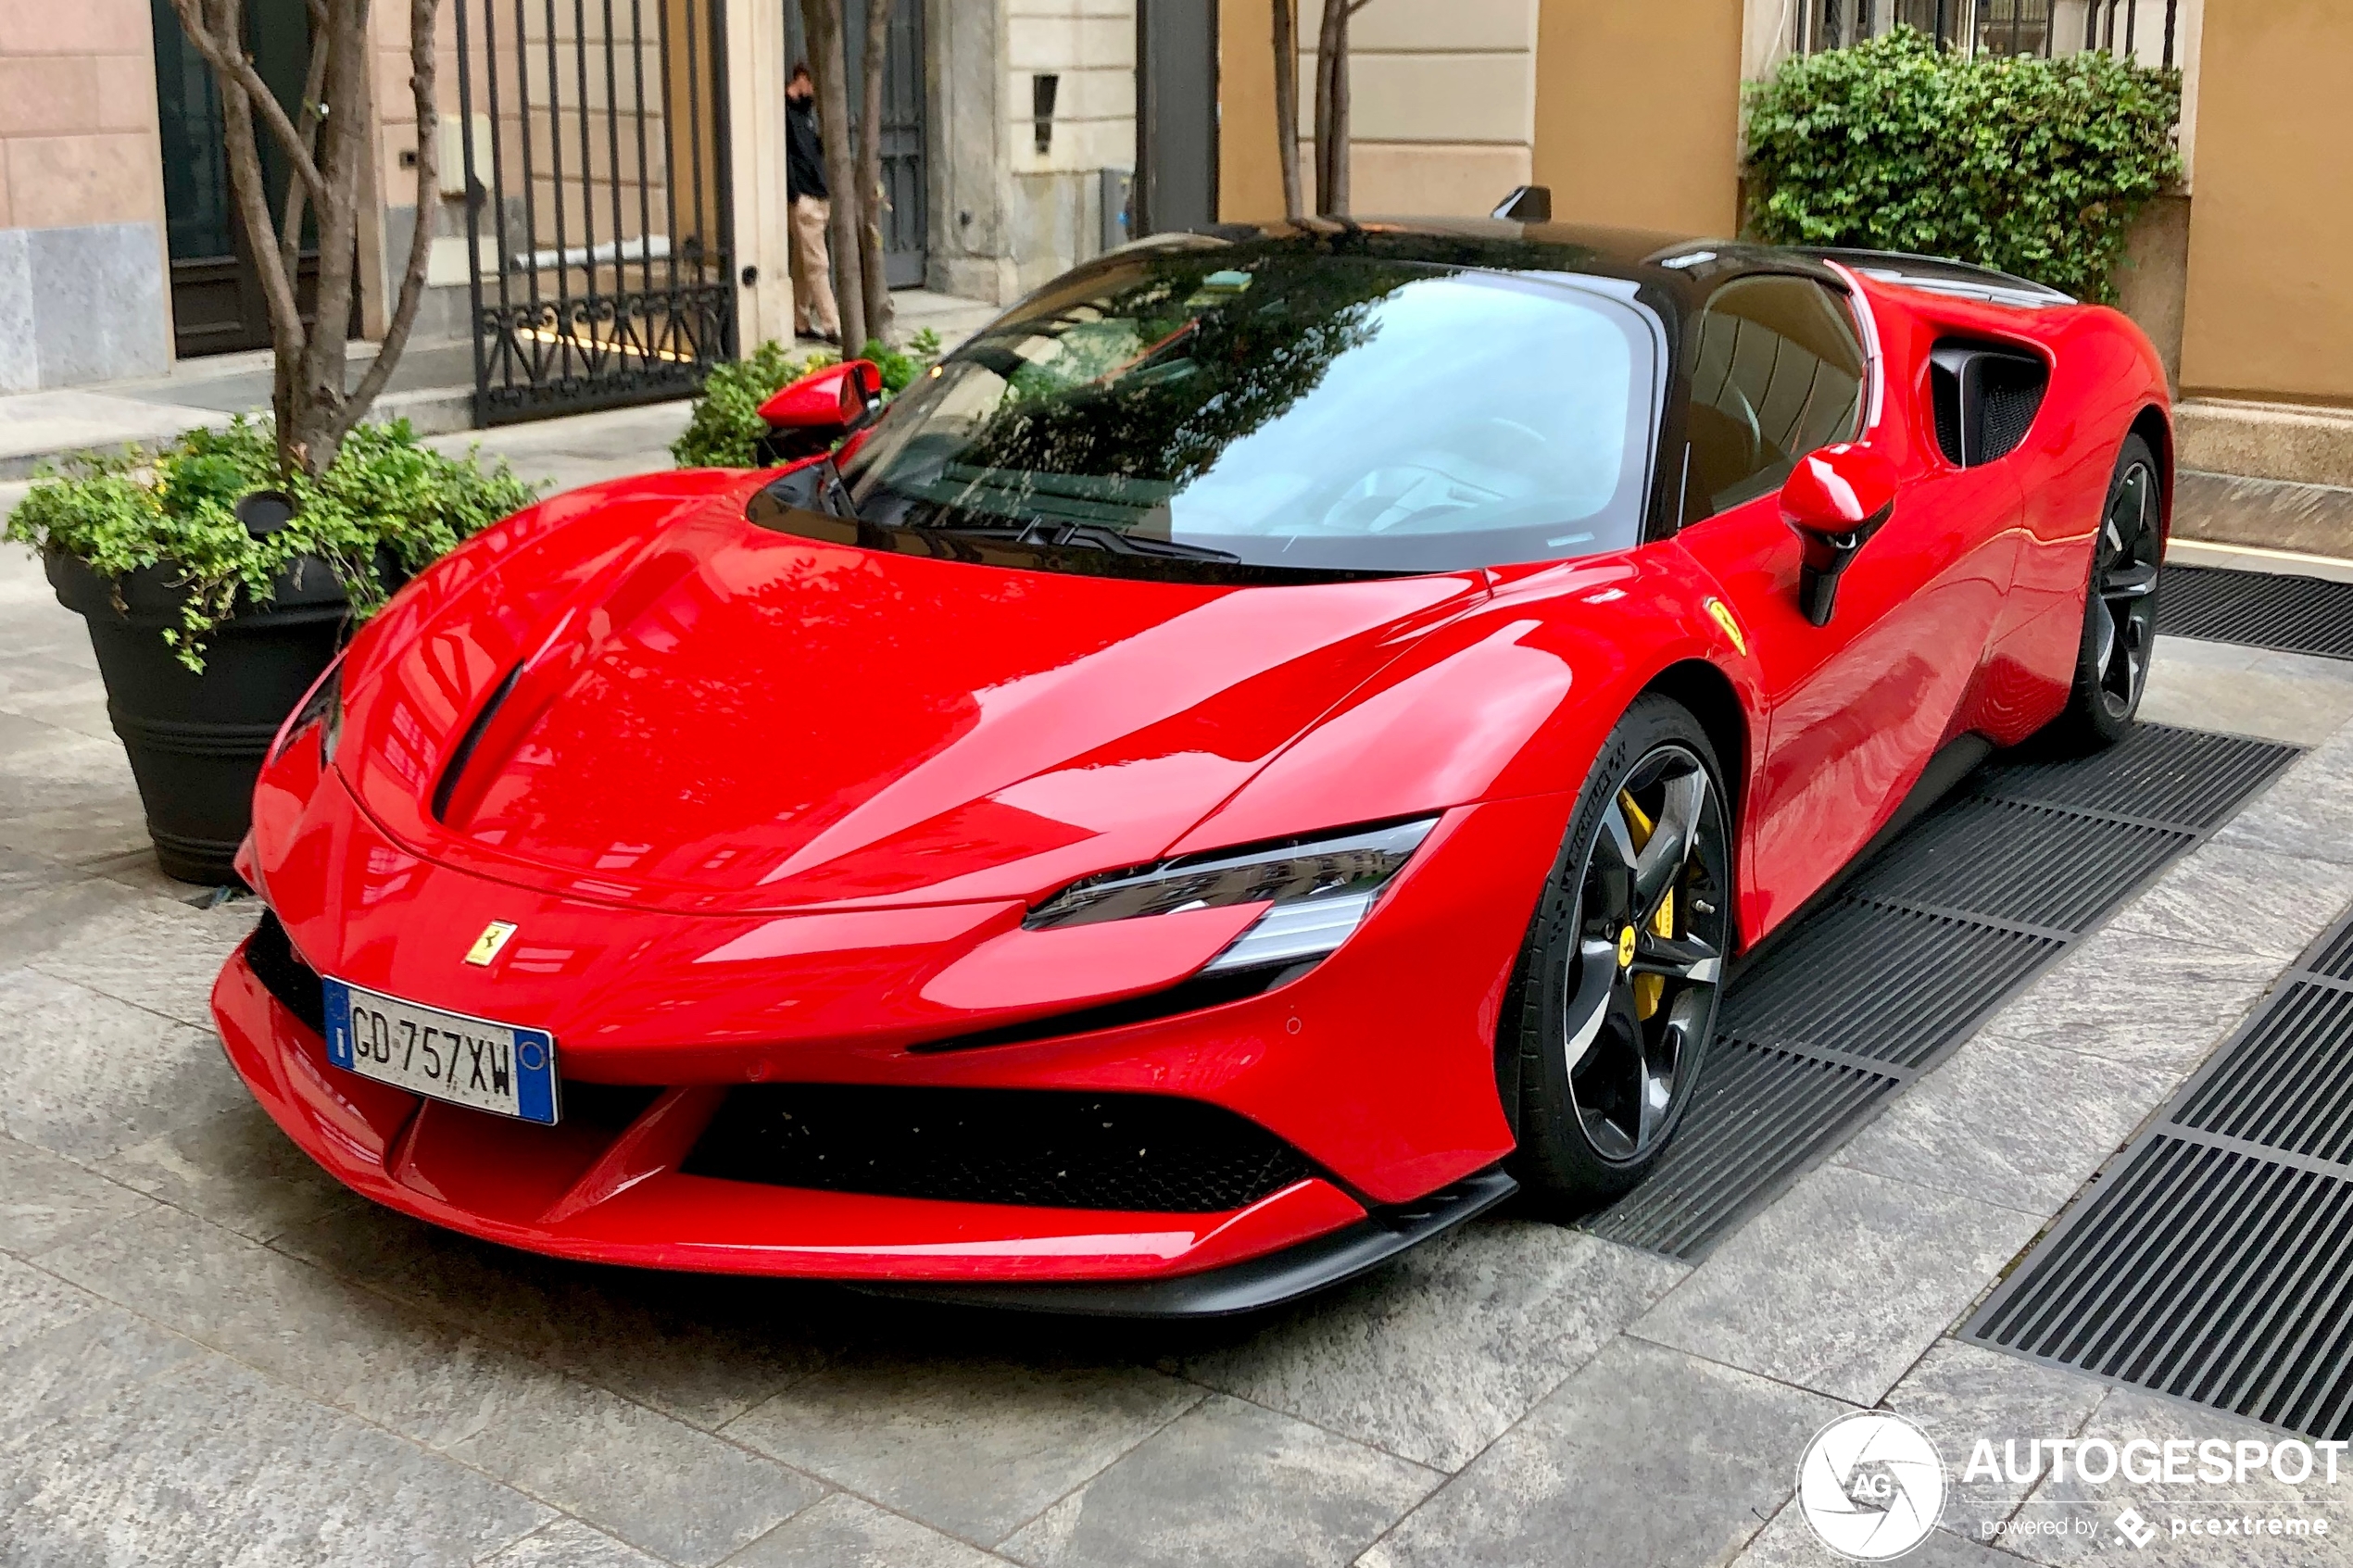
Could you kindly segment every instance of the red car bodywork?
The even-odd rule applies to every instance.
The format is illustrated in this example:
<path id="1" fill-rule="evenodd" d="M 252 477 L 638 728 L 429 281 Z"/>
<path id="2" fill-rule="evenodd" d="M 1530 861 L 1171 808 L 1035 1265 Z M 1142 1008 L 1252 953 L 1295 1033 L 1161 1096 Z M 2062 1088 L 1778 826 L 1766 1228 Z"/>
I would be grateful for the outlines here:
<path id="1" fill-rule="evenodd" d="M 1183 1275 L 1277 1252 L 1493 1166 L 1513 1146 L 1493 1073 L 1498 1020 L 1519 946 L 1589 764 L 1631 699 L 1663 682 L 1713 722 L 1737 796 L 1738 931 L 1753 946 L 1826 884 L 1895 811 L 1940 746 L 1966 734 L 2016 744 L 2060 711 L 2079 649 L 2091 542 L 2120 443 L 2137 421 L 2166 455 L 2165 377 L 2139 333 L 2100 307 L 2014 308 L 1863 279 L 1883 377 L 1870 444 L 1901 477 L 1894 516 L 1845 572 L 1831 624 L 1816 629 L 1796 608 L 1800 546 L 1770 495 L 1634 549 L 1568 561 L 1354 582 L 1237 587 L 1028 572 L 882 553 L 753 528 L 744 508 L 773 473 L 671 472 L 560 495 L 486 531 L 410 585 L 354 639 L 342 672 L 346 712 L 333 766 L 299 735 L 271 762 L 258 788 L 245 868 L 305 960 L 348 984 L 552 1032 L 567 1081 L 661 1086 L 627 1127 L 514 1123 L 345 1073 L 239 954 L 213 998 L 230 1057 L 279 1124 L 339 1180 L 394 1209 L 497 1241 L 576 1258 L 672 1268 L 909 1280 L 1117 1281 Z M 761 1185 L 683 1173 L 678 1166 L 732 1085 L 786 1082 L 1081 1089 L 1183 1096 L 1235 1110 L 1302 1151 L 1317 1172 L 1236 1212 L 1171 1214 L 1024 1207 Z M 1077 877 L 1190 852 L 1434 813 L 1441 822 L 1352 939 L 1300 979 L 1248 999 L 1108 1030 L 930 1054 L 910 1047 L 1165 989 L 1195 972 L 1251 921 L 1253 906 L 1027 931 L 1024 912 Z M 1941 456 L 1925 394 L 1931 343 L 1956 334 L 2026 346 L 2051 365 L 2049 390 L 2023 446 L 1966 470 Z M 490 691 L 522 665 L 454 795 L 434 812 L 433 784 Z M 458 961 L 489 920 L 521 932 L 487 969 Z"/>

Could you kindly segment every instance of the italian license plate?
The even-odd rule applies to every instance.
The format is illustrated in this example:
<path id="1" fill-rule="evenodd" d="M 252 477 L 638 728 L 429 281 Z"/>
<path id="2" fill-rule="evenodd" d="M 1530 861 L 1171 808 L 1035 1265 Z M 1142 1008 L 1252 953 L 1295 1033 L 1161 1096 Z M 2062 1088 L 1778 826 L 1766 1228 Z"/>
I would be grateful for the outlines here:
<path id="1" fill-rule="evenodd" d="M 553 1040 L 549 1033 L 447 1012 L 325 979 L 326 1043 L 329 1059 L 337 1067 L 422 1095 L 520 1119 L 551 1124 L 559 1120 Z"/>

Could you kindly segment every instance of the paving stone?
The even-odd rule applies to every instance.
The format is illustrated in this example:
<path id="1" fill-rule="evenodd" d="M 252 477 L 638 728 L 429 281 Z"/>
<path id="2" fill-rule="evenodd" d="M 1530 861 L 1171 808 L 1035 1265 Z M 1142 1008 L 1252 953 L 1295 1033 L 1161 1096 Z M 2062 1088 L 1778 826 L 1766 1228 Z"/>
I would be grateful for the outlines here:
<path id="1" fill-rule="evenodd" d="M 1002 1568 L 1004 1559 L 937 1532 L 846 1493 L 833 1493 L 727 1560 L 725 1568 Z"/>
<path id="2" fill-rule="evenodd" d="M 2118 930 L 2140 932 L 2286 960 L 2295 957 L 2353 899 L 2353 865 L 2259 850 L 2240 844 L 2209 842 L 2179 862 L 2112 922 Z"/>
<path id="3" fill-rule="evenodd" d="M 117 859 L 152 846 L 143 808 L 134 792 L 108 787 L 86 795 L 62 789 L 52 794 L 53 804 L 14 815 L 0 814 L 0 846 L 47 857 L 73 865 L 91 865 Z"/>
<path id="4" fill-rule="evenodd" d="M 482 1561 L 481 1568 L 666 1568 L 659 1560 L 571 1518 L 560 1517 Z"/>
<path id="5" fill-rule="evenodd" d="M 14 1259 L 0 1257 L 0 1351 L 6 1351 L 97 1310 L 101 1304 L 88 1293 Z"/>
<path id="6" fill-rule="evenodd" d="M 90 1404 L 111 1399 L 161 1373 L 206 1354 L 196 1344 L 111 1305 L 98 1305 L 0 1352 L 0 1433 L 23 1431 L 68 1417 Z"/>
<path id="7" fill-rule="evenodd" d="M 1834 1552 L 1819 1539 L 1793 1500 L 1782 1508 L 1734 1562 L 1734 1568 L 1849 1568 L 1855 1560 Z M 1977 1545 L 1940 1527 L 1897 1559 L 1906 1568 L 2017 1568 L 2018 1560 L 1990 1547 Z"/>
<path id="8" fill-rule="evenodd" d="M 542 1384 L 528 1399 L 497 1410 L 471 1436 L 448 1446 L 448 1452 L 630 1543 L 680 1564 L 714 1564 L 824 1495 L 824 1487 L 772 1461 L 606 1392 L 567 1379 Z"/>
<path id="9" fill-rule="evenodd" d="M 30 1257 L 152 1206 L 151 1200 L 45 1149 L 0 1134 L 0 1249 Z"/>
<path id="10" fill-rule="evenodd" d="M 421 1318 L 371 1292 L 179 1210 L 158 1206 L 97 1235 L 44 1254 L 42 1264 L 66 1278 L 239 1360 L 323 1402 L 342 1407 L 392 1431 L 435 1447 L 446 1447 L 482 1430 L 500 1411 L 524 1404 L 561 1374 L 456 1330 Z"/>
<path id="11" fill-rule="evenodd" d="M 279 1235 L 274 1245 L 412 1305 L 432 1317 L 522 1351 L 696 1426 L 714 1430 L 824 1363 L 842 1340 L 832 1315 L 839 1310 L 839 1293 L 782 1282 L 599 1268 L 542 1258 L 423 1224 L 337 1189 L 319 1215 Z"/>
<path id="12" fill-rule="evenodd" d="M 2065 960 L 1981 1030 L 1976 1040 L 2030 1048 L 2057 1047 L 2100 1060 L 2185 1076 L 2220 1044 L 2283 969 L 2281 960 L 2110 926 L 2089 936 Z"/>
<path id="13" fill-rule="evenodd" d="M 1723 1245 L 1630 1329 L 1643 1337 L 1860 1404 L 1875 1403 L 2039 1229 L 2034 1216 L 1832 1164 L 1818 1169 Z"/>
<path id="14" fill-rule="evenodd" d="M 118 1183 L 217 1223 L 258 1241 L 268 1241 L 289 1229 L 342 1208 L 349 1195 L 280 1129 L 257 1104 L 250 1100 L 108 1156 L 94 1168 Z"/>
<path id="15" fill-rule="evenodd" d="M 2353 717 L 2353 688 L 2323 667 L 2334 661 L 2277 658 L 2252 648 L 2160 637 L 2140 709 L 2141 720 L 2225 732 L 2308 746 L 2326 739 Z"/>
<path id="16" fill-rule="evenodd" d="M 2309 754 L 2214 834 L 2215 842 L 2241 845 L 2275 853 L 2346 862 L 2353 860 L 2353 751 L 2332 746 Z"/>
<path id="17" fill-rule="evenodd" d="M 39 873 L 22 872 L 0 891 L 0 964 L 16 965 L 83 940 L 139 906 L 139 896 L 116 881 L 88 874 L 57 860 L 0 847 L 11 866 L 43 868 Z M 7 830 L 0 826 L 0 840 L 5 840 Z"/>
<path id="18" fill-rule="evenodd" d="M 76 942 L 53 947 L 31 961 L 42 972 L 199 1028 L 212 1030 L 209 993 L 226 961 L 259 919 L 259 901 L 246 900 L 209 911 L 149 898 L 100 923 Z"/>
<path id="19" fill-rule="evenodd" d="M 21 968 L 0 973 L 0 1016 L 9 1019 L 12 1048 L 0 1056 L 0 1132 L 76 1159 L 93 1160 L 170 1129 L 197 1122 L 250 1098 L 210 1034 L 46 974 Z"/>
<path id="20" fill-rule="evenodd" d="M 1234 1329 L 1235 1342 L 1185 1361 L 1186 1376 L 1440 1469 L 1457 1470 L 1687 1273 L 1689 1266 L 1541 1222 L 1477 1223 L 1409 1252 L 1394 1267 L 1268 1321 L 1251 1320 Z"/>
<path id="21" fill-rule="evenodd" d="M 1144 1367 L 1072 1365 L 963 1356 L 925 1360 L 871 1351 L 786 1388 L 724 1428 L 726 1436 L 944 1531 L 981 1544 L 993 1544 L 1202 1399 L 1202 1391 Z"/>
<path id="22" fill-rule="evenodd" d="M 2178 1080 L 2172 1073 L 2123 1065 L 2063 1050 L 2018 1047 L 1974 1038 L 1929 1075 L 1912 1084 L 1836 1157 L 1837 1163 L 2047 1218 L 2057 1214 L 2082 1182 L 2128 1139 L 2148 1111 L 2162 1102 Z"/>
<path id="23" fill-rule="evenodd" d="M 120 744 L 111 723 L 104 684 L 95 672 L 57 658 L 33 655 L 6 661 L 0 669 L 0 710 L 92 738 Z"/>
<path id="24" fill-rule="evenodd" d="M 1814 1432 L 1846 1408 L 1836 1401 L 1662 1347 L 1621 1336 L 1360 1559 L 1361 1568 L 1684 1568 L 1730 1558 L 1792 1491 L 1799 1457 Z"/>
<path id="25" fill-rule="evenodd" d="M 1003 1554 L 1038 1568 L 1154 1568 L 1213 1562 L 1227 1568 L 1294 1568 L 1348 1563 L 1441 1482 L 1441 1474 L 1244 1401 L 1215 1395 L 1164 1428 L 1004 1543 Z"/>
<path id="26" fill-rule="evenodd" d="M 2120 1539 L 2114 1523 L 2128 1504 L 2163 1534 L 2146 1550 L 2152 1561 L 2196 1563 L 2208 1568 L 2339 1568 L 2353 1557 L 2353 1512 L 2343 1506 L 2353 1474 L 2340 1459 L 2339 1481 L 2331 1486 L 2317 1455 L 2309 1478 L 2301 1485 L 2284 1484 L 2263 1470 L 2226 1484 L 2134 1485 L 2119 1475 L 2104 1483 L 2085 1483 L 2070 1465 L 2067 1480 L 2047 1477 L 2037 1486 L 2015 1516 L 2020 1525 L 2051 1525 L 2052 1532 L 2006 1536 L 2005 1549 L 2058 1568 L 2095 1560 L 2140 1555 Z M 2229 1415 L 2135 1390 L 2118 1388 L 2108 1392 L 2082 1431 L 2084 1441 L 2105 1439 L 2120 1451 L 2132 1439 L 2276 1443 L 2285 1435 Z M 2173 1538 L 2173 1520 L 2246 1517 L 2325 1519 L 2327 1535 L 2303 1537 L 2231 1536 Z"/>
<path id="27" fill-rule="evenodd" d="M 551 1516 L 546 1506 L 346 1415 L 303 1399 L 220 1356 L 207 1356 L 136 1386 L 70 1421 L 0 1438 L 0 1562 L 182 1566 L 234 1562 L 242 1568 L 465 1564 L 529 1532 Z"/>
<path id="28" fill-rule="evenodd" d="M 2029 1493 L 2033 1482 L 1964 1478 L 1978 1440 L 1992 1440 L 1998 1455 L 2006 1440 L 2016 1439 L 2021 1468 L 2027 1468 L 2030 1438 L 2075 1436 L 2090 1418 L 2107 1387 L 2098 1380 L 1950 1338 L 1940 1339 L 1881 1403 L 1911 1421 L 1928 1436 L 1947 1465 L 1947 1488 L 1944 1522 L 1947 1527 L 1976 1539 L 1987 1538 L 1991 1522 L 2007 1518 Z"/>
<path id="29" fill-rule="evenodd" d="M 0 818 L 13 819 L 44 810 L 65 801 L 107 797 L 136 799 L 136 787 L 120 743 L 110 737 L 102 738 L 0 709 Z"/>
<path id="30" fill-rule="evenodd" d="M 395 1303 L 359 1286 L 171 1209 L 160 1208 L 44 1258 L 57 1273 L 266 1372 L 317 1399 L 342 1408 L 402 1436 L 451 1453 L 636 1545 L 681 1562 L 713 1562 L 816 1498 L 822 1487 L 706 1434 Z"/>

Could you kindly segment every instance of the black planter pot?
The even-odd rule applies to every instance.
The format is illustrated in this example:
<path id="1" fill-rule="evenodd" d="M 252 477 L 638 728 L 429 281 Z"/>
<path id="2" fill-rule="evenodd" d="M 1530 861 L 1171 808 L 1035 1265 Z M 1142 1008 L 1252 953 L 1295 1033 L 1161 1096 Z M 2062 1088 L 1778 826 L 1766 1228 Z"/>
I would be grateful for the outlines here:
<path id="1" fill-rule="evenodd" d="M 147 568 L 118 582 L 101 578 L 78 558 L 53 551 L 45 557 L 46 572 L 61 603 L 84 616 L 107 694 L 110 721 L 128 753 L 161 869 L 175 880 L 215 886 L 237 882 L 232 859 L 250 824 L 251 800 L 260 765 L 279 726 L 332 660 L 346 627 L 350 608 L 341 586 L 322 561 L 304 560 L 280 577 L 268 605 L 243 609 L 210 633 L 201 676 L 181 665 L 161 632 L 178 623 L 185 595 L 170 567 Z"/>

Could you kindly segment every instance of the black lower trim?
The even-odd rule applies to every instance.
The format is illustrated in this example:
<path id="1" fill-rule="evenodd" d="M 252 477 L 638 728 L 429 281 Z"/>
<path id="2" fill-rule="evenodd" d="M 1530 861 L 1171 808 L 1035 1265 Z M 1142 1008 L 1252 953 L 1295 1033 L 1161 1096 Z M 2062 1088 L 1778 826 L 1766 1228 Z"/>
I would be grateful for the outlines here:
<path id="1" fill-rule="evenodd" d="M 325 1022 L 323 987 L 320 977 L 293 947 L 287 934 L 274 912 L 266 909 L 246 945 L 245 962 L 260 984 L 310 1030 L 323 1036 Z"/>
<path id="2" fill-rule="evenodd" d="M 1132 1282 L 1013 1285 L 856 1282 L 852 1288 L 875 1294 L 964 1305 L 1053 1313 L 1160 1319 L 1223 1316 L 1260 1311 L 1339 1285 L 1491 1208 L 1516 1192 L 1517 1184 L 1498 1167 L 1472 1175 L 1412 1203 L 1377 1210 L 1366 1220 L 1275 1254 L 1188 1275 Z"/>

